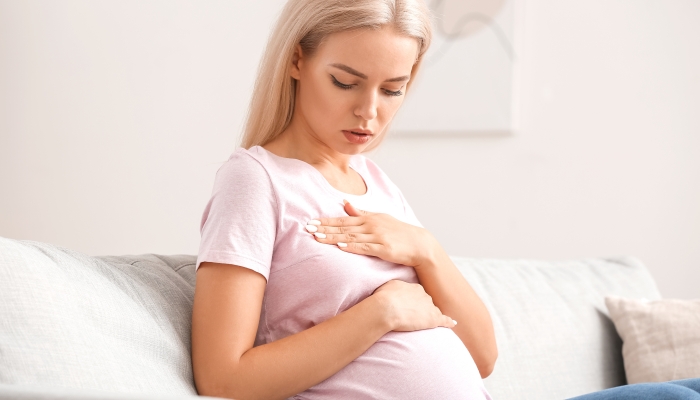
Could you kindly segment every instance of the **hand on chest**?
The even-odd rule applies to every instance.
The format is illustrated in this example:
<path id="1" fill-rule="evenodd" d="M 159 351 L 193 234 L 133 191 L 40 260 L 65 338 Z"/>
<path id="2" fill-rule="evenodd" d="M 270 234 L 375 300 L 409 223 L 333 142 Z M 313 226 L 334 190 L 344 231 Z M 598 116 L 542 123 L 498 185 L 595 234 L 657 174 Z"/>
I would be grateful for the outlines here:
<path id="1" fill-rule="evenodd" d="M 306 222 L 314 216 L 325 217 L 334 217 L 346 215 L 342 203 L 335 206 L 290 210 L 283 222 L 284 230 L 278 234 L 271 273 L 266 291 L 268 311 L 273 310 L 281 318 L 292 316 L 304 325 L 319 323 L 351 307 L 366 298 L 378 287 L 390 280 L 396 279 L 414 283 L 418 282 L 414 268 L 383 260 L 377 257 L 350 253 L 342 250 L 335 244 L 320 243 L 306 229 Z M 370 210 L 395 214 L 396 210 L 389 205 L 376 204 L 362 204 Z M 301 218 L 293 218 L 292 215 L 305 215 Z"/>

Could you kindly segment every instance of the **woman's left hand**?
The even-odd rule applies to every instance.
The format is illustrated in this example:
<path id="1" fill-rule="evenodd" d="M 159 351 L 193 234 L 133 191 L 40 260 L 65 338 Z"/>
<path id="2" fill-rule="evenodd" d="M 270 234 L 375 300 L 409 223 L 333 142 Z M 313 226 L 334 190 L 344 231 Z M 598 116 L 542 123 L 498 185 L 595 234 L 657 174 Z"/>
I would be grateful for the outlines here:
<path id="1" fill-rule="evenodd" d="M 431 257 L 434 241 L 433 236 L 426 229 L 403 222 L 388 214 L 371 212 L 358 209 L 345 200 L 345 210 L 349 216 L 333 218 L 318 218 L 307 223 L 307 231 L 311 232 L 318 242 L 334 245 L 338 245 L 341 250 L 352 253 L 379 257 L 384 260 L 413 267 L 418 267 Z"/>

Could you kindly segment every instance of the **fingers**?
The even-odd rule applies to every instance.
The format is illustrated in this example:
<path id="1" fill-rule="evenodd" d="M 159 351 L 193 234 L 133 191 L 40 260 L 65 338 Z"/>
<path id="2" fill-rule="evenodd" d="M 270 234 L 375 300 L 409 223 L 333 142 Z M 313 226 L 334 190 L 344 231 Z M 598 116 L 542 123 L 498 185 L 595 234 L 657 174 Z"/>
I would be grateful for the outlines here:
<path id="1" fill-rule="evenodd" d="M 354 242 L 346 243 L 348 242 L 337 242 L 337 246 L 343 250 L 349 252 L 357 254 L 366 255 L 371 255 L 382 254 L 382 245 L 374 243 Z"/>
<path id="2" fill-rule="evenodd" d="M 360 233 L 365 233 L 369 232 L 368 227 L 364 224 L 359 224 L 357 225 L 339 226 L 319 225 L 315 226 L 315 230 L 312 228 L 307 228 L 308 231 L 319 232 L 330 234 Z"/>
<path id="3" fill-rule="evenodd" d="M 347 200 L 343 200 L 345 211 L 348 215 L 355 216 L 370 215 L 374 213 L 368 212 L 370 211 L 361 210 L 357 208 L 351 204 Z"/>
<path id="4" fill-rule="evenodd" d="M 368 255 L 380 257 L 387 252 L 388 247 L 382 243 L 377 243 L 383 240 L 383 236 L 374 233 L 370 233 L 371 224 L 365 223 L 364 217 L 342 217 L 338 218 L 322 218 L 315 220 L 310 220 L 305 228 L 320 243 L 336 245 L 343 251 L 364 255 Z"/>
<path id="5" fill-rule="evenodd" d="M 307 230 L 311 233 L 317 242 L 328 244 L 336 245 L 343 250 L 357 254 L 378 256 L 383 255 L 387 247 L 380 243 L 374 243 L 380 238 L 374 234 L 349 232 L 350 233 L 328 233 L 328 227 L 323 228 L 314 226 L 310 230 L 308 225 Z"/>
<path id="6" fill-rule="evenodd" d="M 319 242 L 326 243 L 335 244 L 338 242 L 350 243 L 354 242 L 365 243 L 372 243 L 376 242 L 375 236 L 371 234 L 357 233 L 335 234 L 319 232 L 312 233 L 317 238 Z"/>
<path id="7" fill-rule="evenodd" d="M 454 328 L 457 324 L 457 321 L 454 320 L 448 316 L 443 315 L 443 322 L 442 326 L 450 328 Z"/>
<path id="8" fill-rule="evenodd" d="M 342 227 L 362 225 L 364 222 L 364 216 L 348 216 L 346 217 L 324 218 L 316 218 L 316 220 L 320 222 L 320 225 L 328 227 L 328 226 L 337 227 Z"/>

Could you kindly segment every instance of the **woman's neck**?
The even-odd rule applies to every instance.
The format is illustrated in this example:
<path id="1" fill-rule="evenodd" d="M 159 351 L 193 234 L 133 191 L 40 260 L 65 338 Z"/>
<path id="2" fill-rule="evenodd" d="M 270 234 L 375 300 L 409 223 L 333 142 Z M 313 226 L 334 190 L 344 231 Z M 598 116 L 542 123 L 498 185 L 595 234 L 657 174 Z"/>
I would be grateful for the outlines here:
<path id="1" fill-rule="evenodd" d="M 349 173 L 349 166 L 352 155 L 343 154 L 333 149 L 309 133 L 298 130 L 290 125 L 287 129 L 270 142 L 261 147 L 281 157 L 298 159 L 307 163 L 315 167 L 320 170 L 325 170 L 330 169 L 344 174 Z"/>
<path id="2" fill-rule="evenodd" d="M 358 172 L 352 170 L 349 166 L 351 155 L 339 153 L 308 134 L 296 134 L 290 130 L 286 130 L 272 141 L 261 147 L 280 157 L 297 159 L 306 162 L 315 168 L 322 174 L 329 184 L 342 192 L 362 195 L 368 191 L 365 182 Z"/>

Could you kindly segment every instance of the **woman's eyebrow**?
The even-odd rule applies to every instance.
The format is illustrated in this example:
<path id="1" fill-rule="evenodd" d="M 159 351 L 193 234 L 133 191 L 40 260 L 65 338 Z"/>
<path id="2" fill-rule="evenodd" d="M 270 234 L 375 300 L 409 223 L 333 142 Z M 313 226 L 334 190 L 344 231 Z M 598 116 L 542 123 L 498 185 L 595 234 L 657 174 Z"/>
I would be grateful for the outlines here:
<path id="1" fill-rule="evenodd" d="M 359 77 L 363 79 L 367 79 L 367 75 L 364 74 L 344 64 L 340 63 L 333 63 L 328 65 L 345 71 L 351 74 Z M 385 80 L 384 82 L 397 82 L 409 80 L 411 76 L 405 75 L 407 76 L 402 76 Z"/>

